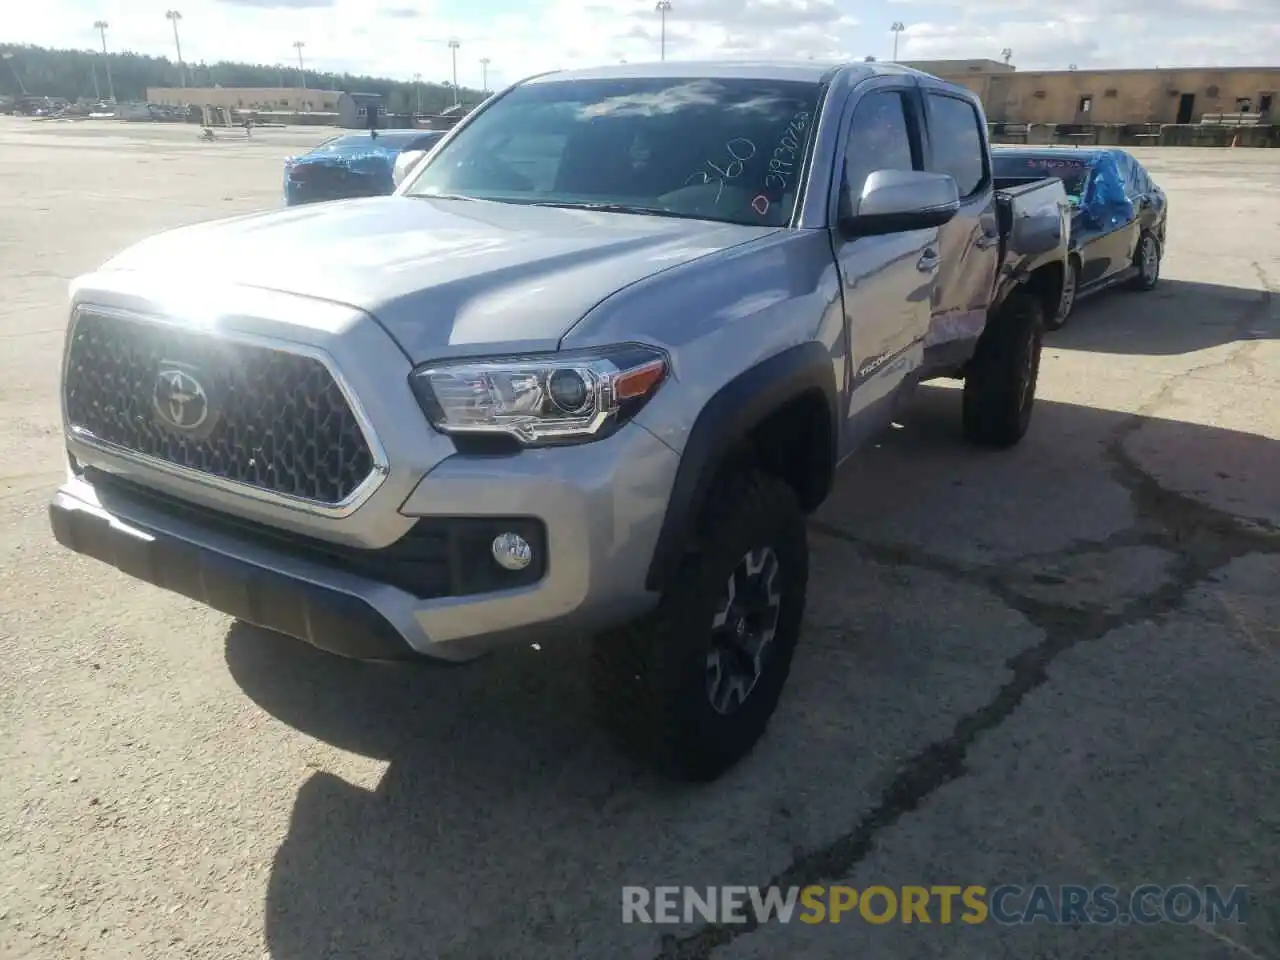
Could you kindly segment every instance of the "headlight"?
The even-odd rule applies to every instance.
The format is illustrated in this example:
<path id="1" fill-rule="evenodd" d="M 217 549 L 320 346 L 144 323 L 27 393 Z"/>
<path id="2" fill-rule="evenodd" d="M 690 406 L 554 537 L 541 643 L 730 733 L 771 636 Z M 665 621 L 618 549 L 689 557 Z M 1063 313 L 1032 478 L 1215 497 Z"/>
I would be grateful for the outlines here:
<path id="1" fill-rule="evenodd" d="M 587 441 L 607 435 L 635 414 L 659 387 L 669 372 L 665 355 L 651 348 L 632 344 L 615 347 L 536 356 L 437 363 L 418 369 L 411 376 L 411 385 L 432 425 L 446 434 L 506 434 L 526 445 Z"/>

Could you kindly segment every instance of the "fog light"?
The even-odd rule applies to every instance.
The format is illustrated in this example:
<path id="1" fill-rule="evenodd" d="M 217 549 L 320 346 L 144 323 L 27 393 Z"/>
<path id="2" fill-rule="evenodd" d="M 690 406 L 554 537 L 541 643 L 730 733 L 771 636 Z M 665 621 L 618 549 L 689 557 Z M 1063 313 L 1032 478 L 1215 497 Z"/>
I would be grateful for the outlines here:
<path id="1" fill-rule="evenodd" d="M 525 569 L 532 562 L 532 549 L 529 543 L 517 534 L 510 532 L 500 534 L 494 539 L 491 546 L 491 552 L 497 563 L 505 569 L 511 571 L 517 571 Z"/>

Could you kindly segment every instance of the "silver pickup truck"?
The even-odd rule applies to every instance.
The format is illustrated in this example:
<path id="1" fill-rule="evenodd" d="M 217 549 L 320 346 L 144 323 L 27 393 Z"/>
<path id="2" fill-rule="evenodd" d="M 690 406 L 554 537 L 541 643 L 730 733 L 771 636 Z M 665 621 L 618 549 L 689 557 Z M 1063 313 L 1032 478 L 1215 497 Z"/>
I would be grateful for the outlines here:
<path id="1" fill-rule="evenodd" d="M 467 660 L 493 647 L 589 633 L 600 714 L 626 747 L 677 778 L 712 779 L 752 749 L 776 708 L 800 633 L 808 573 L 805 517 L 827 497 L 837 466 L 890 422 L 899 403 L 923 379 L 963 378 L 960 428 L 977 445 L 1012 446 L 1026 432 L 1034 401 L 1044 316 L 1057 305 L 1067 254 L 1067 203 L 1058 179 L 997 191 L 981 105 L 968 91 L 896 65 L 669 63 L 537 75 L 489 99 L 416 164 L 391 197 L 323 203 L 185 227 L 142 241 L 74 283 L 62 375 L 69 476 L 50 504 L 52 528 L 61 544 L 233 616 L 353 658 Z"/>

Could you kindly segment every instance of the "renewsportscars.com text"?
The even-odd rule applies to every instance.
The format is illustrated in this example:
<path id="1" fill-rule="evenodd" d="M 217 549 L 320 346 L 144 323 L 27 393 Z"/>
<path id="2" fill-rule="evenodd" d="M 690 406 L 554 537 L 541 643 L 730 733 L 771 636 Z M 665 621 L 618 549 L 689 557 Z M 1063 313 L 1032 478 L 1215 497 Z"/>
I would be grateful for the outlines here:
<path id="1" fill-rule="evenodd" d="M 946 885 L 889 887 L 877 885 L 860 889 L 844 885 L 792 887 L 723 886 L 719 887 L 629 886 L 622 888 L 622 918 L 624 923 L 675 924 L 700 922 L 734 924 L 863 922 L 867 923 L 982 924 L 993 922 L 1010 925 L 1038 923 L 1078 925 L 1245 922 L 1249 889 L 1145 884 L 1125 890 L 1109 885 L 1015 886 Z"/>

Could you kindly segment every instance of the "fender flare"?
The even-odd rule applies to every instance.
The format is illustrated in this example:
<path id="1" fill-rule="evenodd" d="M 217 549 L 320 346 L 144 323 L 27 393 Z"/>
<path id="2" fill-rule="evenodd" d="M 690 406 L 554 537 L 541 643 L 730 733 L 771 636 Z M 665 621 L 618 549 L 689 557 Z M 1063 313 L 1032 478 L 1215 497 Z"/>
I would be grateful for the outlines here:
<path id="1" fill-rule="evenodd" d="M 787 348 L 737 375 L 714 394 L 699 413 L 686 441 L 645 583 L 647 589 L 661 592 L 680 568 L 688 543 L 717 474 L 729 455 L 752 430 L 789 402 L 817 393 L 824 398 L 828 410 L 831 433 L 828 462 L 820 465 L 823 473 L 819 480 L 815 502 L 804 504 L 807 510 L 816 507 L 825 497 L 832 484 L 841 418 L 839 398 L 831 353 L 823 344 L 814 341 Z"/>

